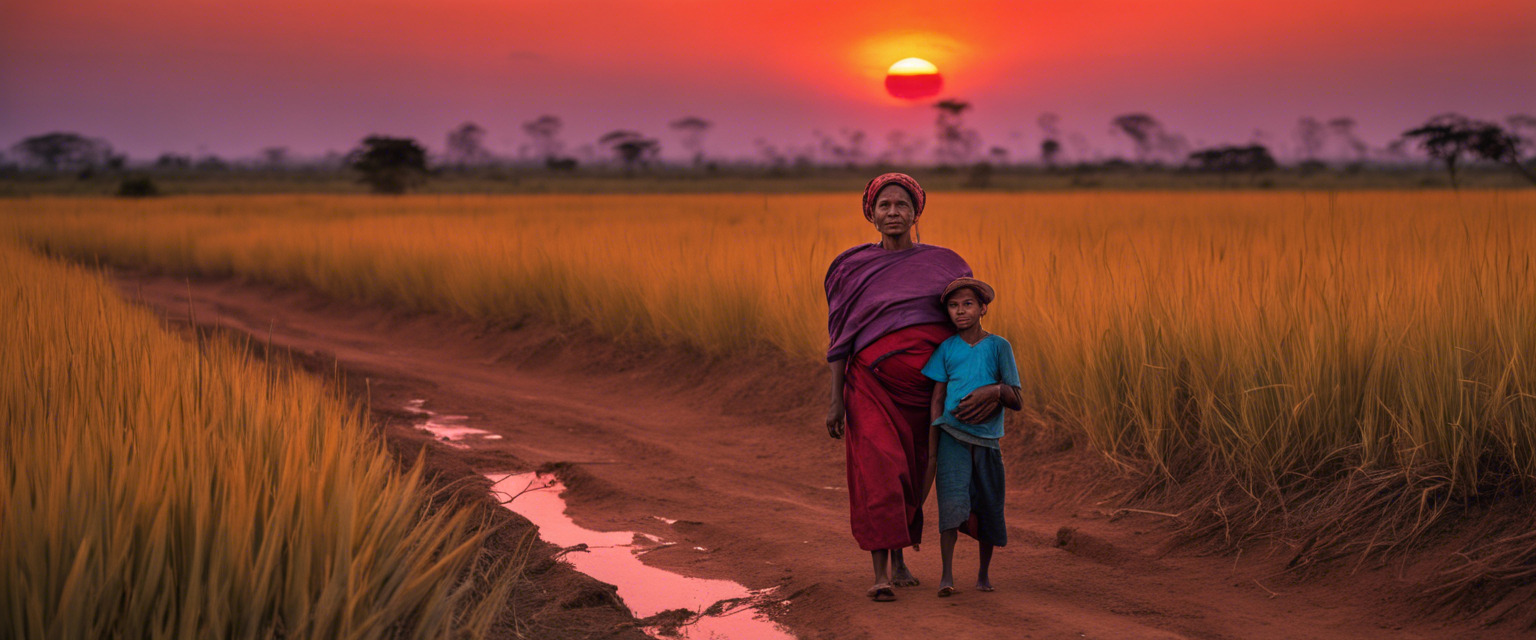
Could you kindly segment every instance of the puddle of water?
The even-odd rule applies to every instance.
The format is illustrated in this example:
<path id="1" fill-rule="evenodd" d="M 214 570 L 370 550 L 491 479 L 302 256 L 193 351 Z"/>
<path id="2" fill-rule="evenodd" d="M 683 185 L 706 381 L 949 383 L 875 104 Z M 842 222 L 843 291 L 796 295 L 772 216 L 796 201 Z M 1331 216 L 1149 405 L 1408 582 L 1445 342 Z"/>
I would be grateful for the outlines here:
<path id="1" fill-rule="evenodd" d="M 563 555 L 578 571 L 618 587 L 618 594 L 638 619 L 664 611 L 681 608 L 701 613 L 721 601 L 741 599 L 740 604 L 726 603 L 725 614 L 700 617 L 697 622 L 678 628 L 679 635 L 658 637 L 698 640 L 716 638 L 751 640 L 791 640 L 793 636 L 745 603 L 771 600 L 768 590 L 754 591 L 732 581 L 692 578 L 643 564 L 637 554 L 674 543 L 647 534 L 632 532 L 598 532 L 578 527 L 565 513 L 565 504 L 559 495 L 565 488 L 552 477 L 528 473 L 503 476 L 487 475 L 495 484 L 493 490 L 500 501 L 517 496 L 504 506 L 536 523 L 541 539 L 564 548 L 585 544 L 585 551 L 573 551 Z M 651 545 L 641 545 L 637 541 L 649 541 Z"/>
<path id="2" fill-rule="evenodd" d="M 460 424 L 468 417 L 459 415 L 439 415 L 423 408 L 425 399 L 416 399 L 408 402 L 404 408 L 409 412 L 427 417 L 424 423 L 414 425 L 419 429 L 429 432 L 439 441 L 456 448 L 465 449 L 471 448 L 466 441 L 475 440 L 499 440 L 503 436 L 483 430 L 467 427 Z"/>

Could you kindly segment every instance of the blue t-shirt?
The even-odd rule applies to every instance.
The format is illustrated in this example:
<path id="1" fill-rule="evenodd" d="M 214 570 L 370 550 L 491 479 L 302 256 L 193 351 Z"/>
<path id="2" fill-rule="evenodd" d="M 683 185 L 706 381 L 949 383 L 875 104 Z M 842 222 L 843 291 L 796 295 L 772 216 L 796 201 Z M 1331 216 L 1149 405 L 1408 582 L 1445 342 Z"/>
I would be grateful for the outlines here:
<path id="1" fill-rule="evenodd" d="M 973 437 L 994 440 L 1003 436 L 1003 412 L 999 411 L 991 420 L 981 424 L 965 423 L 953 416 L 960 400 L 976 389 L 987 385 L 1001 383 L 1011 387 L 1020 386 L 1020 380 L 1010 343 L 1000 336 L 990 334 L 972 346 L 956 334 L 939 345 L 922 371 L 925 376 L 937 382 L 947 383 L 944 414 L 932 423 L 955 429 Z"/>

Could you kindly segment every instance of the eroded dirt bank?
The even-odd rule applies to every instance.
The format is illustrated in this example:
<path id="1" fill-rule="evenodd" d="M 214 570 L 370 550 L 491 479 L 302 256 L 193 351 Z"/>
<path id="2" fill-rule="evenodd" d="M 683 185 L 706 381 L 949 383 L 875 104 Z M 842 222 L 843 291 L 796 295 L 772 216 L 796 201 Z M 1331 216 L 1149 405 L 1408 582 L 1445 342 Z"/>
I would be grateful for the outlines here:
<path id="1" fill-rule="evenodd" d="M 438 316 L 412 316 L 328 301 L 309 293 L 230 281 L 119 274 L 123 291 L 172 320 L 248 335 L 253 343 L 289 351 L 313 368 L 345 376 L 349 390 L 367 398 L 393 449 L 411 459 L 424 447 L 429 463 L 449 481 L 479 472 L 525 470 L 560 463 L 573 520 L 589 529 L 639 531 L 680 543 L 647 553 L 644 561 L 693 576 L 734 580 L 756 590 L 776 586 L 789 603 L 768 613 L 804 638 L 970 637 L 1099 638 L 1170 638 L 1515 637 L 1517 630 L 1422 614 L 1409 582 L 1391 570 L 1338 571 L 1298 582 L 1283 571 L 1287 554 L 1256 549 L 1235 558 L 1167 550 L 1168 532 L 1160 515 L 1114 512 L 1115 502 L 1103 502 L 1113 470 L 1058 436 L 1027 437 L 1028 428 L 1013 421 L 1007 446 L 1027 448 L 1031 464 L 1011 469 L 1008 511 L 1011 546 L 999 550 L 993 565 L 994 594 L 965 589 L 973 575 L 974 547 L 961 544 L 957 557 L 960 595 L 945 600 L 933 596 L 938 574 L 937 533 L 929 530 L 924 550 L 907 556 L 924 586 L 901 590 L 896 603 L 878 604 L 865 599 L 870 560 L 854 544 L 848 530 L 842 442 L 829 439 L 820 425 L 825 398 L 823 371 L 798 369 L 765 354 L 719 362 L 660 349 L 631 349 L 579 333 L 538 326 L 488 328 Z M 624 615 L 576 578 L 543 565 L 547 631 L 573 637 L 639 633 L 624 627 Z M 504 436 L 466 449 L 444 446 L 410 426 L 415 418 L 402 408 L 417 398 L 436 411 L 467 416 L 466 425 Z M 484 482 L 459 485 L 483 493 Z"/>

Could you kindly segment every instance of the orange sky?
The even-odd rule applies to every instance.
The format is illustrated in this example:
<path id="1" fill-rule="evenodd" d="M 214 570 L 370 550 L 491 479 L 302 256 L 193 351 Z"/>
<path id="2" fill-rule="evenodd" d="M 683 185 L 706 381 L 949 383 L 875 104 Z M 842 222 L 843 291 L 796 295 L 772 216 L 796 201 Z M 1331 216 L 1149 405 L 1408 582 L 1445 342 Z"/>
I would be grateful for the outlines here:
<path id="1" fill-rule="evenodd" d="M 70 129 L 101 136 L 140 157 L 165 151 L 249 154 L 266 145 L 287 145 L 304 154 L 348 147 L 370 132 L 412 135 L 439 149 L 446 129 L 468 119 L 487 127 L 492 150 L 509 155 L 526 143 L 517 125 L 547 112 L 565 118 L 567 146 L 577 147 L 614 128 L 632 128 L 660 138 L 669 154 L 679 152 L 664 124 L 691 113 L 715 121 L 706 146 L 715 155 L 748 155 L 759 136 L 783 146 L 810 144 L 812 130 L 869 130 L 877 152 L 890 128 L 928 137 L 933 110 L 897 102 L 881 88 L 885 68 L 897 59 L 915 55 L 935 62 L 946 77 L 945 93 L 975 103 L 970 119 L 987 143 L 1030 157 L 1039 138 L 1035 117 L 1048 109 L 1101 153 L 1125 153 L 1125 143 L 1108 136 L 1108 119 L 1121 112 L 1147 111 L 1196 142 L 1242 142 L 1264 128 L 1284 153 L 1298 116 L 1353 116 L 1373 146 L 1435 112 L 1456 110 L 1487 119 L 1536 110 L 1536 4 L 1528 0 L 1251 2 L 1240 0 L 834 3 L 687 1 L 250 1 L 0 0 L 0 146 L 48 129 Z"/>

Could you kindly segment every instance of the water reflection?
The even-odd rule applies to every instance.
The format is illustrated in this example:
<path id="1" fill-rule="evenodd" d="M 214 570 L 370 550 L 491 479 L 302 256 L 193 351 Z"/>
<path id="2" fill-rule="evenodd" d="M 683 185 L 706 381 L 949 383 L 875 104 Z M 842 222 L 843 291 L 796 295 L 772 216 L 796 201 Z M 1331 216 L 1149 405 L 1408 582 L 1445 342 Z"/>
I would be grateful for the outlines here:
<path id="1" fill-rule="evenodd" d="M 678 635 L 656 636 L 691 639 L 722 638 L 752 640 L 788 640 L 793 636 L 762 616 L 753 605 L 773 601 L 771 590 L 754 591 L 732 581 L 692 578 L 643 564 L 638 554 L 674 544 L 648 534 L 632 532 L 599 532 L 578 527 L 565 513 L 565 504 L 559 495 L 565 488 L 552 477 L 528 473 L 511 475 L 490 475 L 497 499 L 538 526 L 540 538 L 570 551 L 561 556 L 579 571 L 618 588 L 618 594 L 637 618 L 646 618 L 665 611 L 685 609 L 701 614 L 696 621 L 677 629 Z M 692 547 L 695 551 L 707 552 L 703 547 Z M 661 631 L 653 628 L 653 636 Z"/>
<path id="2" fill-rule="evenodd" d="M 461 424 L 468 417 L 460 415 L 439 415 L 423 408 L 426 400 L 416 399 L 409 402 L 404 407 L 406 411 L 427 417 L 425 421 L 414 427 L 431 433 L 438 441 L 455 448 L 466 449 L 470 448 L 469 441 L 476 440 L 499 440 L 503 436 L 483 430 L 467 427 Z"/>

